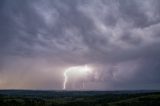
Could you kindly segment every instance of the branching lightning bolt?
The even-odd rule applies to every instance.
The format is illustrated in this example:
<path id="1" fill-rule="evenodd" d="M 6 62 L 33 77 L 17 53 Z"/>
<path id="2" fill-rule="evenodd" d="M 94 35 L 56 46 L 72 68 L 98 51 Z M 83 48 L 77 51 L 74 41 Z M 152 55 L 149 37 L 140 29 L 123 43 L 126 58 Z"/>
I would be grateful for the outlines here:
<path id="1" fill-rule="evenodd" d="M 92 71 L 91 71 L 91 68 L 86 65 L 85 66 L 74 66 L 74 67 L 71 67 L 67 69 L 64 71 L 63 75 L 64 75 L 63 90 L 65 90 L 66 89 L 66 85 L 68 81 L 68 77 L 69 77 L 69 75 L 75 75 L 76 77 L 77 75 L 86 76 L 87 74 L 90 74 Z M 82 88 L 84 89 L 84 81 L 82 82 Z M 70 74 L 68 75 L 68 74 Z"/>

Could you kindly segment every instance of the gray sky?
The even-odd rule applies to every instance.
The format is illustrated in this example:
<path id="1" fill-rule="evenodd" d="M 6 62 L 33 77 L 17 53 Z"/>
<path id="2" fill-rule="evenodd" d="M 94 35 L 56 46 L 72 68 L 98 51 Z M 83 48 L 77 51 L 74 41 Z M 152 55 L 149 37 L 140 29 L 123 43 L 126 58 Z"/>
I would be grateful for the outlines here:
<path id="1" fill-rule="evenodd" d="M 85 89 L 92 90 L 113 90 L 136 89 L 160 89 L 160 0 L 1 0 L 0 3 L 0 89 L 58 89 L 58 90 L 62 89 L 64 78 L 63 73 L 66 68 L 74 66 L 89 65 L 95 70 L 85 81 Z M 75 87 L 74 89 L 79 89 L 79 87 Z"/>

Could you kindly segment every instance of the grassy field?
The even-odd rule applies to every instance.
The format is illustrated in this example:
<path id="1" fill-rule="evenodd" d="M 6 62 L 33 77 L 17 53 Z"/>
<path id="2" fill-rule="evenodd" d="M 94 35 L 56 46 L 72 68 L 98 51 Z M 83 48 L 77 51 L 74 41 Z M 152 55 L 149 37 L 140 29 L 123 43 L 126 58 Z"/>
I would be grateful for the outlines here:
<path id="1" fill-rule="evenodd" d="M 160 92 L 137 91 L 35 91 L 15 90 L 1 90 L 0 93 L 0 106 L 160 106 Z"/>

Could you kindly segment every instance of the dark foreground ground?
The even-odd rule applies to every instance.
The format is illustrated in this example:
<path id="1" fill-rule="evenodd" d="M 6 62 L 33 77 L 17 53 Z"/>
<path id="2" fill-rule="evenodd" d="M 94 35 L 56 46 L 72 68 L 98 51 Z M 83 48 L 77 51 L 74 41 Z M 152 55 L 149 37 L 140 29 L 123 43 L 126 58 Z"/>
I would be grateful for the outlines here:
<path id="1" fill-rule="evenodd" d="M 21 90 L 0 90 L 0 106 L 160 106 L 160 91 L 41 91 Z"/>

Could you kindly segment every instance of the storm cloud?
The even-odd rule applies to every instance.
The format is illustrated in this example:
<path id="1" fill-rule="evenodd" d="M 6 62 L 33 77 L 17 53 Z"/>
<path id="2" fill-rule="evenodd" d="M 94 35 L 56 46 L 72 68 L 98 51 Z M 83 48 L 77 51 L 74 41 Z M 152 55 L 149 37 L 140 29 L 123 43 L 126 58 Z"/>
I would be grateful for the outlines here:
<path id="1" fill-rule="evenodd" d="M 33 89 L 62 89 L 63 77 L 63 70 L 71 66 L 88 64 L 94 68 L 94 76 L 88 80 L 86 89 L 93 90 L 137 89 L 160 89 L 160 13 L 160 0 L 89 0 L 22 0 L 1 0 L 0 3 L 0 88 L 2 89 L 6 88 L 10 89 L 14 88 Z"/>

